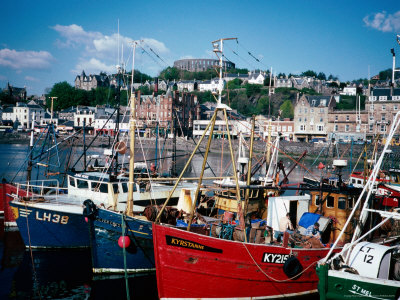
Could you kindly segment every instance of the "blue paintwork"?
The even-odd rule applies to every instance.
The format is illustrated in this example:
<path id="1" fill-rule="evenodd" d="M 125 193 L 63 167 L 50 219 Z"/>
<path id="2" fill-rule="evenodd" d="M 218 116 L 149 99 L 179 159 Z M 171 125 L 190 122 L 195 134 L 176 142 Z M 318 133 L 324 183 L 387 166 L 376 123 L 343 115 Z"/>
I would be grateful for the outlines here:
<path id="1" fill-rule="evenodd" d="M 15 209 L 18 209 L 18 218 L 16 218 L 17 225 L 25 245 L 37 248 L 82 248 L 90 246 L 89 231 L 88 223 L 85 220 L 82 214 L 83 213 L 77 214 L 66 212 L 62 212 L 41 208 L 29 206 L 26 206 L 22 203 L 11 201 L 10 206 Z"/>
<path id="2" fill-rule="evenodd" d="M 118 240 L 122 235 L 122 214 L 104 209 L 97 209 L 95 216 L 89 222 L 91 227 L 92 257 L 93 270 L 97 273 L 121 273 L 124 269 L 124 251 L 118 244 Z M 124 215 L 125 223 L 125 235 L 129 236 L 131 242 L 129 247 L 125 250 L 126 260 L 126 268 L 128 272 L 139 272 L 154 271 L 155 267 L 154 254 L 152 236 L 152 222 L 129 217 Z"/>

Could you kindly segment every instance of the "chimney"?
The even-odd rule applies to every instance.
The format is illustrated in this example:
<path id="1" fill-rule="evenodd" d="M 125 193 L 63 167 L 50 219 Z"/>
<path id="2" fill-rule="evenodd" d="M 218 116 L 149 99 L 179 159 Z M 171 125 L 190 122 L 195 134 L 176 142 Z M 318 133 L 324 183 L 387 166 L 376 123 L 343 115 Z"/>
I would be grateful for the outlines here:
<path id="1" fill-rule="evenodd" d="M 395 53 L 393 48 L 392 47 L 391 52 L 393 56 L 393 60 L 392 75 L 392 87 L 395 87 Z"/>
<path id="2" fill-rule="evenodd" d="M 158 77 L 155 78 L 155 83 L 154 92 L 157 93 L 158 91 Z"/>

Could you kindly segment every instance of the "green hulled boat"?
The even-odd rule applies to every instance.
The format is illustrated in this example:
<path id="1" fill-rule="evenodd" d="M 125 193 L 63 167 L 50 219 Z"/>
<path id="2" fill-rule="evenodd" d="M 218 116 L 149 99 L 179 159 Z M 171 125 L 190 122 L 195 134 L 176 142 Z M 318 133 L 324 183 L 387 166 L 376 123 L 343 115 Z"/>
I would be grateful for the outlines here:
<path id="1" fill-rule="evenodd" d="M 317 265 L 317 274 L 319 278 L 318 288 L 321 300 L 332 299 L 399 299 L 400 295 L 400 246 L 389 247 L 383 245 L 363 242 L 356 245 L 350 255 L 350 264 L 346 265 L 342 263 L 340 256 L 334 259 L 331 263 L 321 264 Z M 337 269 L 333 269 L 335 265 Z"/>
<path id="2" fill-rule="evenodd" d="M 392 219 L 394 226 L 398 226 L 400 218 L 400 208 L 396 208 L 392 211 L 369 208 L 373 195 L 372 191 L 386 153 L 390 153 L 390 142 L 400 126 L 400 110 L 395 116 L 384 148 L 353 209 L 336 241 L 325 258 L 318 262 L 317 273 L 319 280 L 318 288 L 321 300 L 330 299 L 400 299 L 400 248 L 399 241 L 400 237 L 390 233 L 385 237 L 380 234 L 380 241 L 369 242 L 365 240 L 375 231 L 385 225 L 391 224 Z M 361 202 L 361 198 L 366 192 L 367 195 L 350 244 L 345 245 L 340 253 L 333 256 L 332 251 L 354 218 L 355 211 Z M 367 228 L 367 219 L 378 223 L 372 228 Z"/>

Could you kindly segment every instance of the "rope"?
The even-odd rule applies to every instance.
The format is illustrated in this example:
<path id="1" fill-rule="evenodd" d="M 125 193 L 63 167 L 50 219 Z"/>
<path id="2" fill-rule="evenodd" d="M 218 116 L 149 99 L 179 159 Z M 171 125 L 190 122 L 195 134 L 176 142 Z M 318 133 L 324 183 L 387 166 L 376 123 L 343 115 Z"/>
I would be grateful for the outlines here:
<path id="1" fill-rule="evenodd" d="M 39 284 L 37 277 L 37 275 L 34 263 L 33 253 L 31 244 L 31 240 L 29 226 L 28 216 L 26 216 L 27 229 L 29 248 L 30 255 L 31 259 L 32 269 L 34 277 L 34 280 L 38 288 L 37 289 L 37 293 L 39 294 L 39 298 L 42 299 L 42 296 L 40 291 Z M 25 204 L 25 208 L 27 211 L 27 206 L 25 201 L 24 206 Z M 28 190 L 27 193 L 29 192 Z"/>
<path id="2" fill-rule="evenodd" d="M 125 284 L 126 290 L 127 300 L 130 300 L 130 296 L 128 280 L 127 265 L 126 258 L 125 239 L 123 239 L 123 250 L 124 266 L 124 270 Z M 124 238 L 125 234 L 125 225 L 124 214 L 121 214 L 122 235 Z"/>
<path id="3" fill-rule="evenodd" d="M 243 245 L 250 257 L 259 270 L 269 279 L 276 282 L 286 282 L 294 279 L 298 277 L 306 271 L 312 266 L 318 262 L 319 261 L 316 261 L 312 263 L 306 268 L 298 274 L 293 277 L 283 280 L 279 280 L 265 273 L 263 269 L 260 267 L 251 254 L 248 249 L 245 243 L 242 242 Z"/>

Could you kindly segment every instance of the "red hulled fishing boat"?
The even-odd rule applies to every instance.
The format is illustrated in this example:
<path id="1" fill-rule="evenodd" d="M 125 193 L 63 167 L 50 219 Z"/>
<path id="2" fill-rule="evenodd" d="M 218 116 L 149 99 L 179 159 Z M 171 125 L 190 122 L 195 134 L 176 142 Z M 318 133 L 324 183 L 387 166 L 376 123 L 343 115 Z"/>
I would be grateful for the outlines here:
<path id="1" fill-rule="evenodd" d="M 156 266 L 158 291 L 160 299 L 199 298 L 203 299 L 220 298 L 267 298 L 297 296 L 316 292 L 318 280 L 315 270 L 316 261 L 328 254 L 329 248 L 294 248 L 264 244 L 255 244 L 225 240 L 198 234 L 161 225 L 153 224 L 153 238 Z"/>

